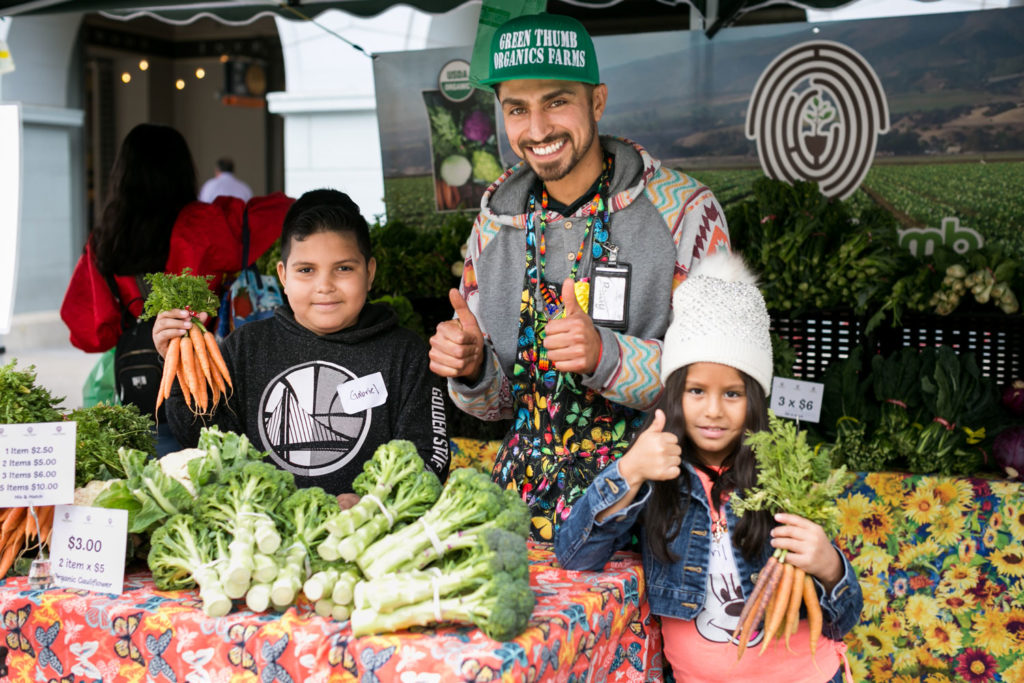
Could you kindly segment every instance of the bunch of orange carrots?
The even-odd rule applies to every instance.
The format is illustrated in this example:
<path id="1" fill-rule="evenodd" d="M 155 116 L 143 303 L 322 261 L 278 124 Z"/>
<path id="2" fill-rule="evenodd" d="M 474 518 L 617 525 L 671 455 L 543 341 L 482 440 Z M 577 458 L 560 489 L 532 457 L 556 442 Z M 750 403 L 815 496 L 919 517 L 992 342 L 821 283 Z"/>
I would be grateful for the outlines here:
<path id="1" fill-rule="evenodd" d="M 33 547 L 32 542 L 37 540 L 39 545 L 48 545 L 52 529 L 54 506 L 44 506 L 35 509 L 38 520 L 38 529 L 35 519 L 26 507 L 20 507 L 0 509 L 0 578 L 5 576 L 18 558 L 24 551 Z"/>
<path id="2" fill-rule="evenodd" d="M 165 359 L 163 372 L 155 410 L 170 396 L 174 381 L 178 381 L 186 402 L 194 413 L 210 414 L 233 385 L 226 365 L 213 334 L 203 326 L 198 317 L 202 312 L 214 317 L 217 313 L 219 300 L 211 290 L 211 276 L 200 277 L 192 273 L 191 269 L 185 268 L 180 275 L 168 273 L 150 273 L 144 277 L 150 288 L 140 320 L 152 318 L 165 311 L 184 309 L 191 314 L 192 325 L 187 335 L 175 339 L 170 343 Z"/>
<path id="3" fill-rule="evenodd" d="M 229 387 L 233 389 L 231 377 L 214 335 L 201 324 L 197 318 L 193 318 L 189 334 L 172 339 L 165 358 L 161 383 L 154 414 L 165 399 L 169 397 L 175 378 L 181 388 L 187 405 L 196 413 L 208 414 L 214 411 L 222 397 L 226 398 Z"/>
<path id="4" fill-rule="evenodd" d="M 822 629 L 822 611 L 812 579 L 801 570 L 785 562 L 786 550 L 777 550 L 763 568 L 751 594 L 745 603 L 738 623 L 732 635 L 739 642 L 737 660 L 741 659 L 751 638 L 763 619 L 764 623 L 763 641 L 759 654 L 764 652 L 770 642 L 776 635 L 785 637 L 786 648 L 793 652 L 789 644 L 791 636 L 796 633 L 800 617 L 801 604 L 806 605 L 810 634 L 810 651 L 813 657 Z"/>

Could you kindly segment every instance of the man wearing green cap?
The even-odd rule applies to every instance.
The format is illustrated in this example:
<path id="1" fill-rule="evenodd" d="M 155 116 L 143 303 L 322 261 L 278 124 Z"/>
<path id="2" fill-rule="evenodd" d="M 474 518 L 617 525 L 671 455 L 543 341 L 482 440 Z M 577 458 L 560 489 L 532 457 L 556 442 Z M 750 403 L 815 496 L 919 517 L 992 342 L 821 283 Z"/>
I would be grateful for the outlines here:
<path id="1" fill-rule="evenodd" d="M 597 127 L 607 100 L 607 87 L 600 82 L 594 44 L 581 23 L 569 17 L 541 13 L 514 18 L 497 29 L 492 40 L 487 78 L 481 82 L 493 88 L 503 111 L 506 132 L 513 151 L 525 161 L 501 176 L 485 193 L 471 236 L 460 288 L 450 293 L 457 319 L 440 324 L 431 341 L 431 369 L 449 380 L 449 391 L 459 408 L 484 419 L 514 418 L 514 425 L 500 447 L 492 476 L 501 485 L 518 490 L 532 509 L 532 537 L 548 541 L 597 473 L 623 453 L 661 390 L 659 374 L 663 335 L 669 323 L 671 294 L 698 258 L 730 245 L 724 217 L 711 191 L 683 173 L 663 167 L 640 146 L 621 138 L 599 137 Z"/>

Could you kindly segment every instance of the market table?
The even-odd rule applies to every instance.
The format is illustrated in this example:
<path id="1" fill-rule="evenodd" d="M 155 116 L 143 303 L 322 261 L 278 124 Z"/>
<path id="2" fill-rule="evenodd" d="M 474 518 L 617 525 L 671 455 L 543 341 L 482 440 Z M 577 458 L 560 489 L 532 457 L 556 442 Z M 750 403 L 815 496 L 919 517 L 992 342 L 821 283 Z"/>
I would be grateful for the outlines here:
<path id="1" fill-rule="evenodd" d="M 6 656 L 0 659 L 0 680 L 20 681 L 251 681 L 394 681 L 402 683 L 439 683 L 443 681 L 662 681 L 660 626 L 649 616 L 639 555 L 619 552 L 602 572 L 577 572 L 560 569 L 549 544 L 529 544 L 530 580 L 538 600 L 527 630 L 512 642 L 499 643 L 470 626 L 449 626 L 354 638 L 348 623 L 318 617 L 305 602 L 280 613 L 259 614 L 239 608 L 223 618 L 209 618 L 202 613 L 196 591 L 157 591 L 148 572 L 126 575 L 124 593 L 115 595 L 65 589 L 31 590 L 24 576 L 0 581 L 0 611 Z"/>

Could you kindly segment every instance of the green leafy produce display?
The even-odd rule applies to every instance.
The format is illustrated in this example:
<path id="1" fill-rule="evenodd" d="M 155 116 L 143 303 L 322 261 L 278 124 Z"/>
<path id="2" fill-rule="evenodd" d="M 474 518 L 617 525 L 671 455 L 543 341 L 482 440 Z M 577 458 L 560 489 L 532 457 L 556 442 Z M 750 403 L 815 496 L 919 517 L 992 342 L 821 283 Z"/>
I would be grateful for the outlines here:
<path id="1" fill-rule="evenodd" d="M 831 459 L 856 471 L 908 470 L 915 473 L 976 474 L 990 464 L 987 455 L 994 437 L 1012 421 L 1000 408 L 998 391 L 993 382 L 981 376 L 974 354 L 969 352 L 958 354 L 949 346 L 921 349 L 905 348 L 887 357 L 873 356 L 869 377 L 860 378 L 859 353 L 855 361 L 833 364 L 824 378 L 825 392 L 820 429 Z"/>
<path id="2" fill-rule="evenodd" d="M 154 423 L 149 416 L 140 414 L 136 405 L 108 405 L 101 403 L 90 407 L 78 409 L 66 416 L 77 423 L 76 434 L 76 464 L 75 483 L 78 488 L 96 480 L 122 479 L 127 476 L 118 453 L 119 448 L 133 449 L 152 457 L 156 452 L 153 434 Z"/>
<path id="3" fill-rule="evenodd" d="M 534 605 L 526 543 L 529 526 L 529 509 L 515 493 L 500 489 L 487 475 L 468 469 L 455 470 L 443 488 L 410 441 L 396 440 L 379 446 L 353 485 L 362 500 L 351 508 L 341 511 L 337 499 L 317 487 L 296 490 L 293 475 L 265 462 L 244 436 L 207 427 L 201 434 L 199 448 L 148 461 L 141 452 L 122 449 L 118 452 L 127 477 L 112 482 L 96 498 L 95 505 L 128 509 L 130 531 L 149 535 L 148 563 L 158 590 L 197 588 L 207 616 L 224 616 L 241 597 L 252 611 L 285 610 L 304 593 L 320 616 L 352 620 L 355 633 L 375 633 L 440 622 L 473 623 L 497 640 L 514 639 L 526 626 Z"/>
<path id="4" fill-rule="evenodd" d="M 30 366 L 25 370 L 16 370 L 16 360 L 0 367 L 0 424 L 16 424 L 59 421 L 64 417 L 57 407 L 62 403 L 64 397 L 55 397 L 45 388 L 36 383 L 35 366 Z"/>
<path id="5" fill-rule="evenodd" d="M 888 322 L 899 326 L 904 312 L 909 311 L 949 315 L 966 303 L 1008 314 L 1018 313 L 1020 296 L 1024 293 L 1024 279 L 1019 256 L 1013 256 L 1005 240 L 994 240 L 979 250 L 962 255 L 943 245 L 917 257 L 898 244 L 900 226 L 891 213 L 871 201 L 841 201 L 824 197 L 813 183 L 799 182 L 791 184 L 762 177 L 753 182 L 749 195 L 726 208 L 732 242 L 761 276 L 762 290 L 770 310 L 792 316 L 823 309 L 846 309 L 867 317 L 865 332 L 870 333 Z"/>
<path id="6" fill-rule="evenodd" d="M 519 635 L 527 625 L 535 603 L 535 597 L 529 586 L 525 538 L 496 527 L 479 537 L 474 547 L 441 564 L 436 572 L 416 570 L 401 572 L 358 584 L 355 593 L 355 606 L 351 618 L 354 636 L 386 632 L 445 621 L 475 624 L 495 641 L 509 641 Z"/>
<path id="7" fill-rule="evenodd" d="M 760 274 L 762 292 L 770 310 L 796 315 L 811 309 L 849 308 L 858 313 L 873 312 L 886 292 L 886 283 L 893 280 L 911 257 L 897 248 L 896 220 L 876 206 L 865 205 L 857 209 L 853 205 L 822 196 L 814 183 L 798 182 L 793 185 L 761 177 L 753 183 L 753 196 L 729 207 L 727 217 L 732 243 L 738 247 L 754 270 Z"/>
<path id="8" fill-rule="evenodd" d="M 118 480 L 96 497 L 94 506 L 122 509 L 129 511 L 129 533 L 149 534 L 173 515 L 193 512 L 196 491 L 216 483 L 225 477 L 230 470 L 262 457 L 266 454 L 252 448 L 247 438 L 230 432 L 222 433 L 214 428 L 204 428 L 200 441 L 200 449 L 168 454 L 160 459 L 152 460 L 147 452 L 123 448 L 118 450 L 119 459 L 126 476 Z"/>
<path id="9" fill-rule="evenodd" d="M 461 250 L 468 238 L 472 224 L 471 217 L 460 214 L 450 214 L 441 224 L 430 227 L 423 227 L 397 220 L 371 226 L 370 230 L 377 267 L 373 288 L 373 296 L 402 295 L 411 300 L 424 297 L 447 297 L 448 290 L 458 284 L 458 278 L 451 273 L 451 264 L 463 261 Z"/>

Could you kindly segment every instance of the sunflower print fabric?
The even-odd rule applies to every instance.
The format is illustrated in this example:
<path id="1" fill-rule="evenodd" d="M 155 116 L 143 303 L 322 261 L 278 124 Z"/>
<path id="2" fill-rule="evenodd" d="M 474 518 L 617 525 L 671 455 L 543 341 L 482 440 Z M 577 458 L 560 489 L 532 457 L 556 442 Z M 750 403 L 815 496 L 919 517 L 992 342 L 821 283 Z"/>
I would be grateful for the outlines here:
<path id="1" fill-rule="evenodd" d="M 551 546 L 529 545 L 531 583 L 538 600 L 527 630 L 511 643 L 494 642 L 473 626 L 450 626 L 355 638 L 347 623 L 318 617 L 304 601 L 282 613 L 254 614 L 240 603 L 224 618 L 205 617 L 195 591 L 156 591 L 148 574 L 127 575 L 123 595 L 111 595 L 59 589 L 29 590 L 25 576 L 0 581 L 0 618 L 4 619 L 0 647 L 0 682 L 42 681 L 123 683 L 204 681 L 230 683 L 303 681 L 307 683 L 417 681 L 515 681 L 662 681 L 660 625 L 652 621 L 643 593 L 643 576 L 639 556 L 625 552 L 617 554 L 604 572 L 569 572 L 557 566 Z"/>
<path id="2" fill-rule="evenodd" d="M 861 619 L 845 640 L 855 680 L 882 683 L 1024 683 L 1024 488 L 1018 483 L 994 480 L 885 473 L 862 473 L 838 502 L 841 524 L 837 542 L 857 570 L 865 599 Z"/>

